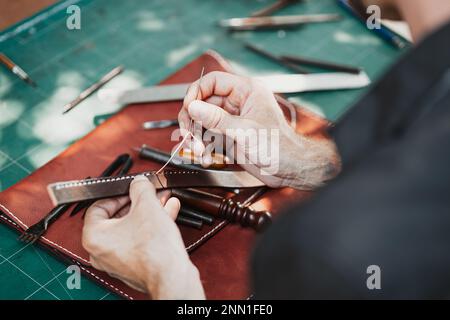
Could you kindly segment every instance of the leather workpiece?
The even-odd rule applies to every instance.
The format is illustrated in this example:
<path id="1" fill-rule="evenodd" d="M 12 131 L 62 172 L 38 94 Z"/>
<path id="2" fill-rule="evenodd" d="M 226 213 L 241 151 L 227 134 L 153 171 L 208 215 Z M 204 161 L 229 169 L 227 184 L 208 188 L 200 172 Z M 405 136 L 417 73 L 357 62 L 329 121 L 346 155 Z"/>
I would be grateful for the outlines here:
<path id="1" fill-rule="evenodd" d="M 144 131 L 141 126 L 143 121 L 170 119 L 176 118 L 182 102 L 162 102 L 149 104 L 129 105 L 39 169 L 13 186 L 0 193 L 0 211 L 3 213 L 0 220 L 19 230 L 25 229 L 39 220 L 53 208 L 46 188 L 48 184 L 59 181 L 82 179 L 88 176 L 98 176 L 119 154 L 132 153 L 131 149 L 146 144 L 154 148 L 170 152 L 176 143 L 169 140 L 173 128 Z M 235 225 L 217 219 L 212 226 L 204 225 L 202 230 L 180 226 L 185 245 L 194 264 L 198 267 L 207 298 L 212 299 L 243 299 L 250 296 L 248 270 L 251 251 L 256 235 L 254 230 Z M 56 221 L 39 241 L 39 245 L 43 246 L 70 264 L 78 263 L 85 274 L 110 290 L 128 299 L 143 299 L 148 297 L 104 273 L 96 270 L 90 266 L 88 253 L 82 248 L 81 237 L 83 222 L 81 213 L 71 218 L 68 211 Z M 197 79 L 203 66 L 206 73 L 216 70 L 232 71 L 227 62 L 215 52 L 207 51 L 161 83 L 166 84 L 190 82 Z M 307 199 L 312 193 L 290 189 L 268 190 L 254 205 L 255 210 L 270 210 L 276 221 L 276 216 L 285 205 Z M 319 138 L 326 138 L 325 129 L 330 123 L 302 109 L 297 109 L 297 131 Z M 135 164 L 129 173 L 159 169 L 162 165 L 141 159 L 134 155 Z M 208 188 L 208 191 L 221 195 L 226 195 L 225 190 Z M 251 193 L 247 190 L 235 199 L 241 201 Z M 279 98 L 280 103 L 286 103 L 283 99 Z"/>

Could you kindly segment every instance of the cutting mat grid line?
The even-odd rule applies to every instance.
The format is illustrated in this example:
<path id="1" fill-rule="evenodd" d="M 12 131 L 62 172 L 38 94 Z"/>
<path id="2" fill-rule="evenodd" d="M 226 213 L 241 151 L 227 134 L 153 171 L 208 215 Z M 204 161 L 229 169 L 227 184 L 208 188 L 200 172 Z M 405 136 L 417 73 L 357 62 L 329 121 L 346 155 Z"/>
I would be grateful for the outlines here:
<path id="1" fill-rule="evenodd" d="M 34 296 L 40 292 L 40 291 L 45 290 L 46 286 L 50 284 L 51 283 L 56 280 L 56 278 L 60 276 L 65 273 L 65 270 L 63 270 L 60 272 L 52 278 L 45 283 L 43 284 L 34 291 L 29 294 L 29 295 L 24 298 L 24 300 L 29 300 L 33 299 Z"/>
<path id="2" fill-rule="evenodd" d="M 39 290 L 42 289 L 44 290 L 55 298 L 59 300 L 58 296 L 54 294 L 54 293 L 50 291 L 43 285 L 31 275 L 25 271 L 18 265 L 13 262 L 7 258 L 1 255 L 0 256 L 6 261 L 5 266 L 11 266 L 13 267 L 23 275 L 33 282 L 38 286 Z M 4 274 L 4 269 L 6 268 L 3 268 L 3 272 Z"/>
<path id="3" fill-rule="evenodd" d="M 12 185 L 51 159 L 69 145 L 93 129 L 93 116 L 118 111 L 118 106 L 101 103 L 95 94 L 66 116 L 60 114 L 62 106 L 115 66 L 122 63 L 126 71 L 106 86 L 112 88 L 133 88 L 157 83 L 207 49 L 215 49 L 230 61 L 237 71 L 248 74 L 260 74 L 274 72 L 287 72 L 285 68 L 245 50 L 242 44 L 245 40 L 275 53 L 297 54 L 364 67 L 372 79 L 378 78 L 401 54 L 380 40 L 338 7 L 334 0 L 314 0 L 284 9 L 278 14 L 328 13 L 337 12 L 345 16 L 342 22 L 307 26 L 293 30 L 229 33 L 217 26 L 218 19 L 249 15 L 253 11 L 267 4 L 271 1 L 172 0 L 158 1 L 81 0 L 79 4 L 81 8 L 81 30 L 68 31 L 65 25 L 66 13 L 60 12 L 25 32 L 0 43 L 0 49 L 24 68 L 39 85 L 37 89 L 31 88 L 2 68 L 0 74 L 0 191 Z M 0 299 L 118 299 L 115 295 L 82 276 L 81 290 L 69 290 L 62 288 L 67 279 L 66 265 L 37 247 L 30 247 L 17 241 L 17 233 L 0 224 Z M 352 90 L 321 93 L 307 93 L 288 96 L 294 100 L 334 121 L 340 118 L 366 90 Z"/>

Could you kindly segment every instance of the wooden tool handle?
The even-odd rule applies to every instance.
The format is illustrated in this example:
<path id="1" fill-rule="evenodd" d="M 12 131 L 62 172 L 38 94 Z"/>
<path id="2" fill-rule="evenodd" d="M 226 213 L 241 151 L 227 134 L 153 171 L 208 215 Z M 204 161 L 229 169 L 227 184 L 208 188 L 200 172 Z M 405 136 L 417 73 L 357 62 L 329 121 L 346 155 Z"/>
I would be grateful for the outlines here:
<path id="1" fill-rule="evenodd" d="M 184 204 L 212 215 L 216 217 L 221 218 L 233 223 L 238 223 L 244 227 L 250 227 L 259 232 L 268 227 L 271 223 L 271 214 L 266 211 L 256 211 L 249 207 L 242 206 L 239 202 L 235 202 L 231 199 L 221 197 L 204 192 L 190 189 L 172 189 L 172 195 L 176 197 Z"/>

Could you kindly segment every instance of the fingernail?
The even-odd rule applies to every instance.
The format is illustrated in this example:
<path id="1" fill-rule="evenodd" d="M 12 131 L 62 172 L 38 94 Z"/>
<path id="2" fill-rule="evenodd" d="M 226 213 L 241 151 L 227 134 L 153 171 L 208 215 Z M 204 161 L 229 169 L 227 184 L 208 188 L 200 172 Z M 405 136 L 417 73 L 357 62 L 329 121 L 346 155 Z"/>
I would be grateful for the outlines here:
<path id="1" fill-rule="evenodd" d="M 202 156 L 203 153 L 205 148 L 204 144 L 202 142 L 195 140 L 194 145 L 193 143 L 193 148 L 194 154 L 198 156 Z"/>
<path id="2" fill-rule="evenodd" d="M 196 119 L 201 119 L 203 115 L 203 109 L 200 101 L 197 100 L 190 103 L 188 109 L 190 116 Z"/>
<path id="3" fill-rule="evenodd" d="M 213 160 L 211 156 L 212 155 L 205 155 L 203 158 L 203 163 L 205 166 L 209 166 L 213 164 Z"/>
<path id="4" fill-rule="evenodd" d="M 133 182 L 145 181 L 146 179 L 148 182 L 148 178 L 144 175 L 141 174 L 136 176 L 135 177 L 133 180 Z"/>

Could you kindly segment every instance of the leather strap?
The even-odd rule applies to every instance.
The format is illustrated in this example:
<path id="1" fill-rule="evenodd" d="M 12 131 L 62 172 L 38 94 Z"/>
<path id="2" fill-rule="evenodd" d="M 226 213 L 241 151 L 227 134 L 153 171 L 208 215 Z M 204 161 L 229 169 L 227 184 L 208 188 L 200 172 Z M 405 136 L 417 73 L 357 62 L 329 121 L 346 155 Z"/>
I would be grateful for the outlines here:
<path id="1" fill-rule="evenodd" d="M 128 194 L 129 190 L 129 186 L 134 177 L 140 174 L 144 175 L 155 185 L 156 189 L 198 187 L 248 188 L 264 186 L 261 181 L 245 171 L 195 170 L 166 170 L 158 174 L 153 171 L 122 176 L 102 178 L 96 178 L 53 183 L 47 187 L 51 200 L 55 206 L 62 204 L 119 196 Z"/>

